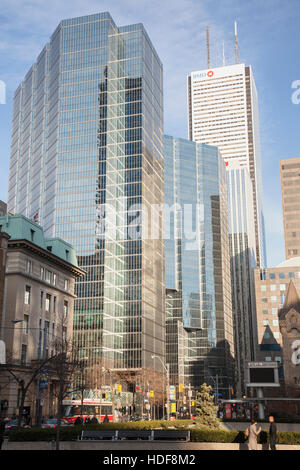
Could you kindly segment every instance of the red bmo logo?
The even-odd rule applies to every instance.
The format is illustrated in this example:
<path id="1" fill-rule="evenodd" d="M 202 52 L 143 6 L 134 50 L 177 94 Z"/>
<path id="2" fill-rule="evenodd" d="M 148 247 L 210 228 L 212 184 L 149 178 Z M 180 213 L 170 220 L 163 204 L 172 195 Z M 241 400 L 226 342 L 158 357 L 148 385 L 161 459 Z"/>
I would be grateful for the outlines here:
<path id="1" fill-rule="evenodd" d="M 215 74 L 214 73 L 213 71 L 209 71 L 208 73 L 207 71 L 207 76 L 210 77 L 211 77 Z"/>

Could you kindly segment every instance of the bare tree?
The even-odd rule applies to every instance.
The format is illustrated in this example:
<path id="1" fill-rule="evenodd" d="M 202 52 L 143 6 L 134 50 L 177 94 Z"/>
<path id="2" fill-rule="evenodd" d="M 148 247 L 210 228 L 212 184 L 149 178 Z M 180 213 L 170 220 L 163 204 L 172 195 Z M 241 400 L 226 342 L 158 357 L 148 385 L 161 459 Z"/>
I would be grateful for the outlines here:
<path id="1" fill-rule="evenodd" d="M 18 410 L 19 411 L 18 418 L 18 426 L 21 426 L 23 411 L 25 402 L 28 392 L 37 378 L 44 368 L 50 364 L 54 360 L 53 356 L 45 359 L 41 361 L 38 365 L 32 362 L 30 366 L 21 365 L 10 362 L 0 365 L 0 370 L 9 374 L 13 381 L 17 383 L 20 391 L 20 398 Z"/>

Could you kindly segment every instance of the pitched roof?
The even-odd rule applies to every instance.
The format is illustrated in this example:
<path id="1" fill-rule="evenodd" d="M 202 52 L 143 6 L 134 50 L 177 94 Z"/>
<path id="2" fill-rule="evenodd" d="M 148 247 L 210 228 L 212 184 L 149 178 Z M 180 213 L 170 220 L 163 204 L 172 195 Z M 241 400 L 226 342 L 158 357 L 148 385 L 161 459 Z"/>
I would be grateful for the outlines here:
<path id="1" fill-rule="evenodd" d="M 283 318 L 291 309 L 293 309 L 300 313 L 300 298 L 297 291 L 292 279 L 291 278 L 288 288 L 287 293 L 284 304 L 282 308 L 279 313 L 279 317 Z"/>

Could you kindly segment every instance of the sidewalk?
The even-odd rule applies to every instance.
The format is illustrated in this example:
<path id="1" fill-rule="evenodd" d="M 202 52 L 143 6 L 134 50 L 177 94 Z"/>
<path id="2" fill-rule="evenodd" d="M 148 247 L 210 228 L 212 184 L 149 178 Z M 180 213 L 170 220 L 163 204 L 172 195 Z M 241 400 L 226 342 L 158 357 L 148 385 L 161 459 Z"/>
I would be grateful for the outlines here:
<path id="1" fill-rule="evenodd" d="M 136 441 L 123 441 L 115 442 L 105 441 L 101 442 L 89 441 L 72 441 L 68 442 L 60 442 L 60 450 L 103 450 L 108 451 L 113 450 L 117 451 L 140 450 L 150 451 L 157 450 L 179 451 L 230 450 L 248 450 L 247 444 L 217 443 L 176 442 L 158 442 Z M 9 442 L 5 440 L 2 449 L 7 450 L 55 450 L 55 444 L 48 442 Z M 277 450 L 300 450 L 300 445 L 291 446 L 289 445 L 278 445 Z M 268 445 L 258 445 L 258 450 L 268 450 Z"/>

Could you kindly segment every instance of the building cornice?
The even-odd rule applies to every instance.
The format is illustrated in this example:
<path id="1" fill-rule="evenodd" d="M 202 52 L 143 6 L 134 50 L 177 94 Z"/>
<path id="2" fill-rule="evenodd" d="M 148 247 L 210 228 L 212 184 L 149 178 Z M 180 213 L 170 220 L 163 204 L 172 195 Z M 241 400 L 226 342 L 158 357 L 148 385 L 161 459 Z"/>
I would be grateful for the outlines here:
<path id="1" fill-rule="evenodd" d="M 25 239 L 19 240 L 11 240 L 11 238 L 8 242 L 8 250 L 10 251 L 16 249 L 23 249 L 35 254 L 42 258 L 49 261 L 54 264 L 59 266 L 63 269 L 71 273 L 74 277 L 78 277 L 83 276 L 86 272 L 70 263 L 69 263 L 51 252 L 42 248 L 31 242 Z"/>

